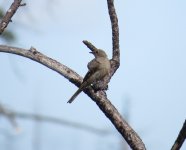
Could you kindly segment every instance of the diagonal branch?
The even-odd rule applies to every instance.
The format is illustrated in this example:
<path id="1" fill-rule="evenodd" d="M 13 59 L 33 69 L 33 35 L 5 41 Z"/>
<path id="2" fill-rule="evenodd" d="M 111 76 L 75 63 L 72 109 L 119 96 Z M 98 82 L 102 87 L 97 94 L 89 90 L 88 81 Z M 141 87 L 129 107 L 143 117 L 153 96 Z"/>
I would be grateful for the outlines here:
<path id="1" fill-rule="evenodd" d="M 90 87 L 84 90 L 85 93 L 94 101 L 95 101 L 98 106 L 113 124 L 118 131 L 125 139 L 133 150 L 145 150 L 145 146 L 140 138 L 137 134 L 128 124 L 122 117 L 117 110 L 111 103 L 107 98 L 105 92 L 101 91 L 99 91 L 95 93 L 93 89 Z M 57 72 L 63 76 L 71 82 L 77 86 L 79 86 L 82 81 L 82 79 L 79 75 L 69 68 L 53 59 L 48 57 L 45 55 L 39 52 L 34 48 L 32 47 L 28 50 L 20 48 L 12 47 L 8 46 L 0 45 L 0 52 L 2 52 L 14 54 L 22 56 L 28 58 L 37 62 Z"/>
<path id="2" fill-rule="evenodd" d="M 22 0 L 14 0 L 14 1 L 8 10 L 5 15 L 2 19 L 0 23 L 0 36 L 8 25 L 10 21 L 11 23 L 11 19 L 16 12 L 20 5 L 21 6 L 25 5 L 24 3 L 23 5 L 21 4 Z"/>
<path id="3" fill-rule="evenodd" d="M 181 129 L 177 138 L 174 144 L 171 149 L 172 150 L 179 150 L 184 142 L 186 138 L 186 119 L 182 127 L 182 129 Z"/>
<path id="4" fill-rule="evenodd" d="M 18 130 L 20 129 L 16 121 L 16 118 L 24 119 L 28 119 L 36 121 L 52 123 L 61 125 L 65 126 L 79 129 L 90 132 L 96 134 L 103 135 L 107 135 L 112 133 L 108 130 L 104 129 L 99 129 L 88 125 L 75 122 L 70 121 L 63 119 L 52 117 L 44 115 L 35 114 L 31 113 L 20 112 L 14 111 L 4 107 L 1 103 L 0 105 L 0 115 L 2 115 L 6 117 L 10 122 L 15 129 Z"/>
<path id="5" fill-rule="evenodd" d="M 107 98 L 106 93 L 103 91 L 99 91 L 95 93 L 92 87 L 88 87 L 83 91 L 94 101 L 95 101 L 98 106 L 113 124 L 120 134 L 122 135 L 133 150 L 146 150 L 145 146 L 142 141 L 138 135 L 122 117 L 117 110 L 111 103 Z M 44 65 L 49 68 L 57 72 L 63 76 L 67 79 L 72 83 L 79 87 L 82 81 L 82 78 L 76 73 L 72 70 L 66 66 L 60 63 L 55 60 L 48 57 L 39 52 L 34 48 L 32 48 L 29 50 L 1 45 L 0 46 L 0 52 L 10 53 L 26 57 Z M 111 60 L 111 66 L 112 68 L 110 74 L 106 79 L 107 83 L 111 80 L 110 79 L 119 67 L 120 63 L 120 59 L 119 40 L 119 32 L 118 21 L 114 6 L 114 0 L 107 0 L 108 7 L 112 28 L 113 52 L 113 56 Z M 87 45 L 89 49 L 94 48 Z"/>
<path id="6" fill-rule="evenodd" d="M 97 48 L 91 43 L 88 41 L 84 40 L 83 43 L 92 51 L 96 51 Z"/>
<path id="7" fill-rule="evenodd" d="M 35 48 L 31 47 L 29 50 L 20 48 L 13 47 L 4 45 L 0 45 L 0 52 L 10 53 L 22 56 L 30 59 L 42 64 L 47 67 L 57 72 L 61 75 L 66 78 L 71 82 L 77 85 L 77 86 L 81 83 L 82 79 L 82 77 L 80 76 L 72 70 L 66 66 L 51 58 L 37 51 Z"/>

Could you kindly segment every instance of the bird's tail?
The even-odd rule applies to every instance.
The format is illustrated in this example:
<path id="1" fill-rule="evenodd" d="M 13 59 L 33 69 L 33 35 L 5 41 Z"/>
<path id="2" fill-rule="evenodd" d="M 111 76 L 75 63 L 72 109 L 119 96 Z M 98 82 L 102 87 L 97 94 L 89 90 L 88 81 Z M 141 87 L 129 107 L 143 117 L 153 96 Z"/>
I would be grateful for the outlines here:
<path id="1" fill-rule="evenodd" d="M 72 103 L 74 100 L 79 94 L 82 90 L 82 85 L 74 94 L 69 100 L 67 103 Z"/>
<path id="2" fill-rule="evenodd" d="M 83 81 L 83 82 L 79 88 L 69 100 L 67 103 L 72 103 L 74 100 L 79 94 L 81 92 L 95 80 L 92 80 L 96 78 L 94 77 L 98 74 L 93 74 L 93 75 L 89 77 L 86 81 Z"/>

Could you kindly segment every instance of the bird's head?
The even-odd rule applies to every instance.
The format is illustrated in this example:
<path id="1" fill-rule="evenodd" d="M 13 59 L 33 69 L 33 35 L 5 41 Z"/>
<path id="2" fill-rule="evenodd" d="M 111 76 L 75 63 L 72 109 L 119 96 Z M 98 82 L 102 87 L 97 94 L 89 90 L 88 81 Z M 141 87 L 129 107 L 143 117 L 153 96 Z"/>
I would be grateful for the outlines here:
<path id="1" fill-rule="evenodd" d="M 104 51 L 100 49 L 97 49 L 89 53 L 92 53 L 96 58 L 99 57 L 107 57 L 107 55 Z"/>

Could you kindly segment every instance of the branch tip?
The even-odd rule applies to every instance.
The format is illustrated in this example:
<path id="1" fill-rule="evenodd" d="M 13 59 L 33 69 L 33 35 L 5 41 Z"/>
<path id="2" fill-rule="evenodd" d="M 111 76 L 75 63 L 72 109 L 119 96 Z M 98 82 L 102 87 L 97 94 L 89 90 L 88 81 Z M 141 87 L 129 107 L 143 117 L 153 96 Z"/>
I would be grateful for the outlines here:
<path id="1" fill-rule="evenodd" d="M 37 52 L 36 48 L 35 48 L 31 46 L 32 47 L 28 50 L 34 54 L 38 53 Z"/>
<path id="2" fill-rule="evenodd" d="M 23 3 L 18 6 L 26 6 L 26 3 Z"/>
<path id="3" fill-rule="evenodd" d="M 94 51 L 98 49 L 90 42 L 86 40 L 83 40 L 83 43 L 92 51 Z"/>

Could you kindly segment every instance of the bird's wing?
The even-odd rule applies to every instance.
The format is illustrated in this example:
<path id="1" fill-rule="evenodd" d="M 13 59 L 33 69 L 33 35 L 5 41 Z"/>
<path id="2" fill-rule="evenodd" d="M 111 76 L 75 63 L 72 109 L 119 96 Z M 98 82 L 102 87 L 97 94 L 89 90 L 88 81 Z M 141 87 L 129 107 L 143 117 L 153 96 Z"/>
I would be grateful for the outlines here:
<path id="1" fill-rule="evenodd" d="M 89 62 L 87 66 L 90 72 L 95 72 L 98 68 L 100 64 L 100 62 L 95 59 L 93 59 L 93 60 Z"/>
<path id="2" fill-rule="evenodd" d="M 89 70 L 85 76 L 83 80 L 83 82 L 87 80 L 93 73 L 94 75 L 94 71 L 95 73 L 98 69 L 100 64 L 100 62 L 99 62 L 95 59 L 93 59 L 93 60 L 89 62 L 87 66 Z"/>
<path id="3" fill-rule="evenodd" d="M 91 75 L 92 74 L 89 70 L 83 79 L 83 82 L 87 80 Z"/>

